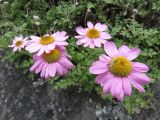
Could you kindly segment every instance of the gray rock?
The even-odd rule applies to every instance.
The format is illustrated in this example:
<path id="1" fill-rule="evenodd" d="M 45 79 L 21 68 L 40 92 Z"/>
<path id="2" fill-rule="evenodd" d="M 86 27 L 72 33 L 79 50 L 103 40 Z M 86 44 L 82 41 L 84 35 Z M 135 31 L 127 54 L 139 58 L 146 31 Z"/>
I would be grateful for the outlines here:
<path id="1" fill-rule="evenodd" d="M 94 94 L 89 94 L 82 91 L 83 90 L 73 88 L 68 90 L 60 90 L 56 91 L 52 89 L 52 87 L 45 82 L 41 81 L 42 80 L 33 81 L 24 76 L 24 75 L 9 64 L 2 62 L 4 63 L 0 63 L 0 68 L 2 68 L 0 72 L 0 120 L 133 120 L 158 120 L 160 117 L 160 109 L 159 111 L 160 106 L 159 102 L 160 98 L 159 92 L 154 94 L 156 94 L 158 98 L 153 99 L 150 109 L 146 110 L 142 110 L 139 114 L 134 114 L 131 118 L 123 107 L 121 103 L 114 103 L 114 104 L 109 101 L 104 101 L 98 96 Z"/>

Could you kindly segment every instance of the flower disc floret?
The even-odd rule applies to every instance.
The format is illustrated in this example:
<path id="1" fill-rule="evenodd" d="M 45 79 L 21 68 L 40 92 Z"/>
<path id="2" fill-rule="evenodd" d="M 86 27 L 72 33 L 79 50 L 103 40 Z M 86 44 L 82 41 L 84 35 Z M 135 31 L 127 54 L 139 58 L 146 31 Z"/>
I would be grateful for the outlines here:
<path id="1" fill-rule="evenodd" d="M 126 58 L 123 56 L 120 56 L 116 57 L 112 58 L 112 59 L 109 63 L 109 68 L 112 74 L 116 75 L 114 76 L 122 77 L 126 77 L 131 73 L 132 69 L 132 65 L 130 61 Z"/>
<path id="2" fill-rule="evenodd" d="M 100 32 L 96 29 L 89 29 L 87 32 L 87 37 L 91 38 L 95 38 L 95 39 L 99 37 L 100 36 Z"/>
<path id="3" fill-rule="evenodd" d="M 52 37 L 50 36 L 43 36 L 42 38 L 41 36 L 40 43 L 40 44 L 45 45 L 47 45 L 52 43 L 56 40 Z"/>
<path id="4" fill-rule="evenodd" d="M 56 48 L 49 53 L 43 53 L 43 55 L 42 56 L 45 61 L 49 63 L 53 63 L 58 61 L 61 57 L 61 53 L 60 50 L 59 50 Z"/>

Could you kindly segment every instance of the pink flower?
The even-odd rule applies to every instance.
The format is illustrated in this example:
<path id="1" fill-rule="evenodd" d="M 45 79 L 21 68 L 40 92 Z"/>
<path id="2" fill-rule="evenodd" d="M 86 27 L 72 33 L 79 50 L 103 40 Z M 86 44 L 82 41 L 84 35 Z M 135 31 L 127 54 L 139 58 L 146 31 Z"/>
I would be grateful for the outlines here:
<path id="1" fill-rule="evenodd" d="M 83 45 L 85 47 L 89 46 L 90 48 L 94 48 L 95 46 L 97 47 L 101 47 L 102 42 L 104 44 L 106 41 L 106 39 L 110 39 L 111 37 L 111 35 L 104 31 L 108 28 L 107 25 L 99 23 L 98 23 L 94 26 L 91 22 L 87 22 L 87 24 L 88 28 L 77 27 L 76 30 L 76 32 L 80 35 L 74 37 L 78 39 L 78 40 L 76 44 L 79 45 Z"/>
<path id="2" fill-rule="evenodd" d="M 66 41 L 66 39 L 70 36 L 66 36 L 66 32 L 62 31 L 63 32 L 57 32 L 51 35 L 48 34 L 43 36 L 44 37 L 30 36 L 31 39 L 28 46 L 27 45 L 26 50 L 30 52 L 31 53 L 39 52 L 38 53 L 37 55 L 39 56 L 43 54 L 44 52 L 48 53 L 55 48 L 56 45 L 61 46 L 65 46 L 69 44 Z"/>
<path id="3" fill-rule="evenodd" d="M 44 52 L 42 55 L 38 56 L 37 53 L 34 55 L 33 60 L 34 58 L 34 63 L 32 67 L 31 66 L 30 71 L 37 73 L 40 73 L 40 76 L 43 78 L 48 79 L 57 75 L 60 76 L 66 75 L 68 72 L 68 70 L 73 68 L 73 64 L 68 60 L 68 56 L 69 56 L 66 52 L 64 47 L 61 47 L 57 46 L 56 48 L 49 53 Z"/>
<path id="4" fill-rule="evenodd" d="M 100 86 L 103 88 L 104 93 L 109 93 L 109 92 L 114 96 L 120 101 L 123 101 L 125 95 L 126 96 L 130 96 L 132 92 L 132 86 L 139 90 L 139 91 L 143 93 L 145 91 L 142 85 L 150 82 L 150 78 L 144 73 L 147 72 L 149 70 L 148 66 L 142 63 L 138 62 L 132 62 L 132 60 L 136 58 L 139 55 L 140 51 L 138 48 L 135 48 L 131 49 L 124 45 L 122 46 L 118 49 L 117 48 L 113 42 L 106 42 L 105 47 L 104 45 L 105 52 L 109 55 L 107 56 L 103 54 L 99 56 L 99 60 L 93 63 L 91 67 L 89 69 L 90 73 L 95 74 L 99 74 L 96 78 L 96 83 L 101 85 Z"/>
<path id="5" fill-rule="evenodd" d="M 8 46 L 13 48 L 13 52 L 18 51 L 19 51 L 26 46 L 26 45 L 28 41 L 26 40 L 29 38 L 25 37 L 27 38 L 23 38 L 23 36 L 21 35 L 16 37 L 11 41 L 13 41 L 12 45 L 10 45 Z"/>

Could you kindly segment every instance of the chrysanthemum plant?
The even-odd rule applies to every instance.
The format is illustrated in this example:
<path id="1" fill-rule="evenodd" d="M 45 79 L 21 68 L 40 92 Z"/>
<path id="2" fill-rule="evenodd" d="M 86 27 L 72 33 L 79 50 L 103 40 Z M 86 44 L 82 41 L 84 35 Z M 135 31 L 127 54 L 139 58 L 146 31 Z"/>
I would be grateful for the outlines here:
<path id="1" fill-rule="evenodd" d="M 140 49 L 136 48 L 131 49 L 125 45 L 121 46 L 118 50 L 114 42 L 108 41 L 111 37 L 111 35 L 105 31 L 108 27 L 107 25 L 99 23 L 94 24 L 91 22 L 87 22 L 87 28 L 77 27 L 76 31 L 79 35 L 75 36 L 76 39 L 78 39 L 75 45 L 82 45 L 85 47 L 93 48 L 98 47 L 104 47 L 104 51 L 105 51 L 107 55 L 101 54 L 98 61 L 92 63 L 91 67 L 87 69 L 91 72 L 89 73 L 98 75 L 95 82 L 101 86 L 104 94 L 111 93 L 113 97 L 122 102 L 125 96 L 131 96 L 132 92 L 132 87 L 136 88 L 136 89 L 142 93 L 146 91 L 145 90 L 142 85 L 150 83 L 150 78 L 145 74 L 149 69 L 149 67 L 143 63 L 137 62 L 132 62 L 140 53 Z M 30 36 L 31 39 L 25 38 L 21 35 L 20 37 L 16 37 L 13 40 L 13 44 L 8 47 L 13 47 L 13 52 L 20 51 L 23 47 L 30 53 L 34 53 L 33 58 L 34 63 L 29 70 L 37 74 L 39 73 L 41 78 L 48 80 L 56 76 L 65 76 L 70 70 L 74 68 L 74 66 L 70 60 L 71 58 L 67 52 L 66 47 L 69 45 L 67 41 L 68 37 L 64 31 L 60 32 L 59 31 L 53 34 L 47 34 L 41 37 L 35 36 Z"/>

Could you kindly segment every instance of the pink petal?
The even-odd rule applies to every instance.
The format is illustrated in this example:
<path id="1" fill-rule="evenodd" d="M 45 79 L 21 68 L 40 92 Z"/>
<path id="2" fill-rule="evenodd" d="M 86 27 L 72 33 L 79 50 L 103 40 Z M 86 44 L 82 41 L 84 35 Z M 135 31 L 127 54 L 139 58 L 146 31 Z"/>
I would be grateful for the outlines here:
<path id="1" fill-rule="evenodd" d="M 79 40 L 75 43 L 78 45 L 82 45 L 83 43 Z"/>
<path id="2" fill-rule="evenodd" d="M 42 46 L 40 44 L 34 43 L 30 43 L 25 49 L 30 52 L 35 46 Z"/>
<path id="3" fill-rule="evenodd" d="M 33 56 L 33 60 L 36 61 L 41 57 L 37 56 L 36 52 Z"/>
<path id="4" fill-rule="evenodd" d="M 117 99 L 121 102 L 124 100 L 124 91 L 121 91 L 120 96 L 119 95 Z"/>
<path id="5" fill-rule="evenodd" d="M 41 47 L 42 46 L 39 45 L 35 46 L 31 49 L 28 51 L 31 53 L 37 52 Z"/>
<path id="6" fill-rule="evenodd" d="M 43 54 L 44 52 L 44 48 L 41 48 L 38 53 L 37 56 L 39 56 Z"/>
<path id="7" fill-rule="evenodd" d="M 96 62 L 95 61 L 89 69 L 89 72 L 93 74 L 100 74 L 108 71 L 108 67 L 109 66 L 105 65 L 105 62 L 97 61 Z"/>
<path id="8" fill-rule="evenodd" d="M 134 71 L 134 73 L 133 71 L 130 75 L 131 78 L 135 80 L 139 83 L 142 84 L 146 84 L 150 83 L 150 79 L 146 74 Z"/>
<path id="9" fill-rule="evenodd" d="M 99 23 L 97 23 L 94 28 L 95 28 L 100 31 L 104 31 L 108 28 L 107 25 Z"/>
<path id="10" fill-rule="evenodd" d="M 109 93 L 110 91 L 111 86 L 113 81 L 111 79 L 107 80 L 104 84 L 103 91 L 105 93 Z"/>
<path id="11" fill-rule="evenodd" d="M 90 45 L 91 41 L 91 39 L 90 39 L 82 46 L 86 47 Z"/>
<path id="12" fill-rule="evenodd" d="M 122 82 L 123 80 L 123 89 L 126 96 L 131 96 L 132 91 L 132 87 L 129 79 L 127 78 L 123 78 Z"/>
<path id="13" fill-rule="evenodd" d="M 94 62 L 93 61 L 92 66 L 98 67 L 96 68 L 103 67 L 109 67 L 107 65 L 108 63 L 104 61 L 99 60 Z"/>
<path id="14" fill-rule="evenodd" d="M 89 28 L 93 28 L 94 27 L 92 23 L 93 22 L 88 21 L 90 22 L 87 22 L 88 29 Z"/>
<path id="15" fill-rule="evenodd" d="M 101 54 L 99 57 L 100 60 L 106 62 L 106 63 L 110 61 L 112 59 L 104 54 Z"/>
<path id="16" fill-rule="evenodd" d="M 100 84 L 104 83 L 108 80 L 106 79 L 108 74 L 107 73 L 106 71 L 105 73 L 99 74 L 96 78 L 96 83 L 99 84 Z"/>
<path id="17" fill-rule="evenodd" d="M 92 39 L 89 46 L 90 48 L 94 48 L 95 47 L 94 42 Z"/>
<path id="18" fill-rule="evenodd" d="M 114 96 L 118 99 L 119 99 L 120 93 L 123 91 L 122 86 L 122 79 L 118 79 L 117 84 L 114 89 L 115 89 L 114 92 Z"/>
<path id="19" fill-rule="evenodd" d="M 102 39 L 99 41 L 103 44 L 105 44 L 107 41 L 103 39 Z"/>
<path id="20" fill-rule="evenodd" d="M 46 47 L 50 50 L 54 50 L 55 48 L 55 43 L 51 43 L 53 44 L 50 44 Z"/>
<path id="21" fill-rule="evenodd" d="M 145 92 L 145 90 L 141 84 L 134 80 L 130 77 L 128 77 L 128 78 L 133 86 L 138 90 L 143 93 Z"/>
<path id="22" fill-rule="evenodd" d="M 30 36 L 31 39 L 39 41 L 41 38 L 36 36 Z"/>
<path id="23" fill-rule="evenodd" d="M 42 69 L 40 76 L 42 77 L 45 77 L 47 64 L 48 63 L 44 64 L 44 67 L 43 65 Z"/>
<path id="24" fill-rule="evenodd" d="M 13 48 L 13 52 L 17 51 L 17 49 L 19 48 L 15 47 Z"/>
<path id="25" fill-rule="evenodd" d="M 99 39 L 95 39 L 93 40 L 95 45 L 95 46 L 100 47 L 101 47 L 101 44 Z"/>
<path id="26" fill-rule="evenodd" d="M 35 62 L 30 69 L 31 72 L 32 70 L 32 72 L 39 66 L 42 61 L 43 60 L 39 60 Z"/>
<path id="27" fill-rule="evenodd" d="M 68 44 L 68 42 L 57 42 L 57 45 L 62 46 L 67 46 Z"/>
<path id="28" fill-rule="evenodd" d="M 49 72 L 49 66 L 48 64 L 46 68 L 45 79 L 46 79 L 50 77 Z"/>
<path id="29" fill-rule="evenodd" d="M 56 66 L 57 74 L 59 75 L 63 75 L 64 72 L 62 71 L 65 71 L 65 67 L 64 69 L 57 61 Z"/>
<path id="30" fill-rule="evenodd" d="M 59 60 L 59 63 L 68 69 L 72 69 L 73 68 L 73 64 L 66 58 L 63 58 Z"/>
<path id="31" fill-rule="evenodd" d="M 85 37 L 86 38 L 78 39 L 82 42 L 80 43 L 84 43 L 88 42 L 89 38 Z"/>
<path id="32" fill-rule="evenodd" d="M 66 38 L 67 40 L 69 36 L 63 36 L 59 33 L 57 34 L 52 35 L 52 36 L 55 40 L 60 42 L 61 41 L 66 41 Z"/>
<path id="33" fill-rule="evenodd" d="M 101 32 L 100 35 L 101 38 L 104 39 L 111 39 L 111 35 L 105 32 Z"/>
<path id="34" fill-rule="evenodd" d="M 45 64 L 45 62 L 42 62 L 38 67 L 37 69 L 36 67 L 35 73 L 39 73 L 42 69 L 42 68 Z"/>
<path id="35" fill-rule="evenodd" d="M 114 57 L 118 55 L 119 53 L 116 46 L 113 42 L 106 42 L 106 44 L 104 46 L 105 51 L 110 57 Z"/>
<path id="36" fill-rule="evenodd" d="M 77 33 L 81 35 L 85 35 L 86 33 L 86 29 L 85 29 L 81 27 L 77 27 L 76 30 Z"/>
<path id="37" fill-rule="evenodd" d="M 131 48 L 126 56 L 129 60 L 132 60 L 136 58 L 140 53 L 140 49 L 136 48 L 133 48 L 132 50 Z"/>
<path id="38" fill-rule="evenodd" d="M 49 67 L 49 75 L 52 77 L 54 77 L 56 73 L 56 65 L 54 64 L 50 64 Z"/>
<path id="39" fill-rule="evenodd" d="M 136 62 L 132 62 L 133 69 L 138 72 L 147 72 L 149 69 L 150 68 L 146 65 L 142 63 Z"/>
<path id="40" fill-rule="evenodd" d="M 116 90 L 115 92 L 117 86 L 120 84 L 118 83 L 122 80 L 120 80 L 116 77 L 115 76 L 112 80 L 112 83 L 110 91 L 112 95 L 116 97 L 116 94 L 118 94 Z"/>
<path id="41" fill-rule="evenodd" d="M 127 56 L 130 49 L 125 45 L 124 45 L 120 47 L 119 50 L 119 54 L 126 57 Z"/>
<path id="42" fill-rule="evenodd" d="M 96 28 L 99 32 L 101 28 L 101 23 L 95 23 L 97 24 L 94 26 L 95 30 Z"/>
<path id="43" fill-rule="evenodd" d="M 86 36 L 81 35 L 77 35 L 79 36 L 75 36 L 75 38 L 80 39 L 80 38 L 84 38 Z"/>

